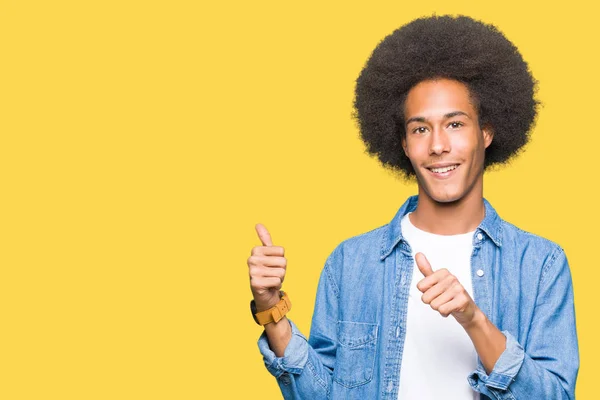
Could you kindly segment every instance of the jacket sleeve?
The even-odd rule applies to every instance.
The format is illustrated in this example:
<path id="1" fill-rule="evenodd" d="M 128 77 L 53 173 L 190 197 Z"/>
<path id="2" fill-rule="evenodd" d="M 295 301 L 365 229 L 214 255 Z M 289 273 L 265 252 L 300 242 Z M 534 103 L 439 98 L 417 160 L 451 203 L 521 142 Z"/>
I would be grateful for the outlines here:
<path id="1" fill-rule="evenodd" d="M 525 348 L 507 331 L 501 331 L 506 337 L 506 347 L 488 376 L 480 360 L 476 370 L 468 378 L 470 385 L 476 390 L 493 399 L 506 400 L 546 399 L 563 400 L 573 400 L 575 396 L 575 384 L 579 367 L 579 355 L 575 321 L 574 298 L 572 282 L 568 262 L 563 250 L 557 246 L 543 270 L 529 337 Z"/>
<path id="2" fill-rule="evenodd" d="M 300 332 L 295 324 L 290 320 L 292 331 L 292 337 L 285 350 L 283 357 L 277 357 L 269 346 L 265 331 L 260 337 L 258 343 L 267 370 L 275 377 L 283 395 L 284 399 L 328 399 L 331 389 L 333 368 L 336 356 L 338 299 L 339 292 L 332 274 L 332 265 L 336 260 L 335 251 L 328 258 L 322 271 L 319 281 L 309 340 Z"/>

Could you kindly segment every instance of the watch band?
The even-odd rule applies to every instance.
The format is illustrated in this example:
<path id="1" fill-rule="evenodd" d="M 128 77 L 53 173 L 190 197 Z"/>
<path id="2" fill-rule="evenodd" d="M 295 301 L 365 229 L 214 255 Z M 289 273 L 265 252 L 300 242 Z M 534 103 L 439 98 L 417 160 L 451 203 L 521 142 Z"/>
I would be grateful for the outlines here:
<path id="1" fill-rule="evenodd" d="M 269 323 L 273 322 L 278 323 L 291 309 L 291 303 L 288 296 L 284 291 L 280 291 L 281 297 L 279 302 L 274 306 L 269 309 L 260 312 L 256 312 L 256 305 L 253 299 L 251 303 L 251 308 L 254 319 L 258 324 L 263 326 Z"/>

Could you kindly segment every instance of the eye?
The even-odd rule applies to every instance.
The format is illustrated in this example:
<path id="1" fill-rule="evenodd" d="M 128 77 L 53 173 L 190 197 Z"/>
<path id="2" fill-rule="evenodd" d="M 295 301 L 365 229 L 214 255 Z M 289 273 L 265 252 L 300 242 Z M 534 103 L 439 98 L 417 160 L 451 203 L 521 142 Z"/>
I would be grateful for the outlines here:
<path id="1" fill-rule="evenodd" d="M 427 129 L 426 127 L 422 126 L 415 128 L 412 130 L 412 133 L 425 133 Z"/>
<path id="2" fill-rule="evenodd" d="M 453 121 L 455 122 L 451 122 L 448 126 L 453 129 L 457 129 L 463 126 L 464 124 L 462 122 L 458 121 Z"/>

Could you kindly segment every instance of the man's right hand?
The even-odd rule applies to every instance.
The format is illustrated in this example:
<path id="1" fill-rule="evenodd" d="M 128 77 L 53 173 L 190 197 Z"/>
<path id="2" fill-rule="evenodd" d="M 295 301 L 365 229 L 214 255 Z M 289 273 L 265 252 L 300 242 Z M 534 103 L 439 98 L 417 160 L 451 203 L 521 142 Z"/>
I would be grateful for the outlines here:
<path id="1" fill-rule="evenodd" d="M 264 225 L 258 223 L 255 228 L 262 245 L 253 248 L 250 256 L 247 261 L 249 269 L 250 283 L 251 289 L 258 312 L 268 309 L 276 305 L 280 299 L 279 292 L 285 277 L 287 261 L 284 255 L 284 248 L 279 246 L 273 246 L 270 234 Z"/>

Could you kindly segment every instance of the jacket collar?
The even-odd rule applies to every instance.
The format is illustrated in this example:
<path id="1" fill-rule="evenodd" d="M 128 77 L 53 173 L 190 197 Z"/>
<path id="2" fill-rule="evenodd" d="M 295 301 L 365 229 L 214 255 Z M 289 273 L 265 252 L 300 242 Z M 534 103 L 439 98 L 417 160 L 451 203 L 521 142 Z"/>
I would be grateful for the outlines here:
<path id="1" fill-rule="evenodd" d="M 416 195 L 408 198 L 400 208 L 392 219 L 382 237 L 381 250 L 381 260 L 385 259 L 393 250 L 398 243 L 404 240 L 402 236 L 401 227 L 401 220 L 406 214 L 415 210 L 418 203 L 418 196 Z M 485 214 L 484 218 L 478 227 L 475 233 L 483 232 L 491 239 L 496 246 L 501 247 L 502 243 L 502 220 L 488 201 L 484 197 Z"/>

